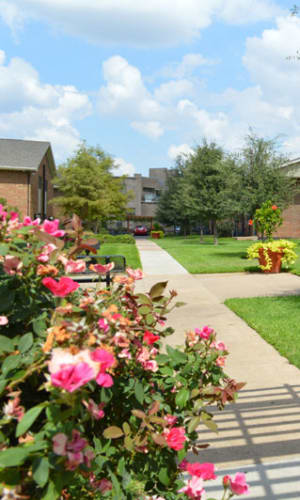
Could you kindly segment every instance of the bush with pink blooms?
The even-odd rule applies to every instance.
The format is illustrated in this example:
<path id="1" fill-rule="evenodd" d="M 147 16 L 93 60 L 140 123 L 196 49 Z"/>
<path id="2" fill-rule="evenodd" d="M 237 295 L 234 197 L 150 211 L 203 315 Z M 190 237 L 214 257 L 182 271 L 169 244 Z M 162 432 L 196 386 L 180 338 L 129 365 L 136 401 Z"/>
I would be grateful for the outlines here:
<path id="1" fill-rule="evenodd" d="M 82 272 L 86 262 L 75 260 L 76 254 L 81 252 L 80 239 L 67 253 L 60 238 L 64 236 L 56 221 L 33 221 L 27 217 L 21 221 L 1 207 L 0 214 L 0 347 L 1 363 L 0 386 L 2 414 L 0 424 L 0 498 L 56 500 L 96 498 L 149 500 L 204 499 L 205 482 L 215 479 L 215 466 L 200 461 L 191 465 L 185 460 L 188 450 L 201 455 L 201 447 L 197 443 L 201 425 L 216 429 L 209 407 L 216 404 L 221 410 L 226 403 L 234 400 L 237 392 L 242 386 L 227 376 L 223 369 L 228 352 L 223 342 L 217 341 L 215 332 L 209 326 L 186 332 L 183 349 L 168 346 L 162 351 L 162 342 L 174 330 L 166 324 L 168 311 L 182 304 L 174 302 L 176 291 L 165 292 L 167 283 L 157 283 L 146 293 L 135 293 L 135 281 L 142 278 L 142 271 L 127 269 L 126 275 L 116 276 L 110 290 L 105 289 L 101 283 L 83 291 L 67 273 Z M 234 478 L 224 477 L 224 499 L 248 492 L 245 479 L 241 473 Z M 74 231 L 80 233 L 81 225 L 76 215 L 73 219 Z M 104 266 L 93 271 L 105 273 L 109 270 Z M 190 479 L 182 480 L 187 473 Z"/>

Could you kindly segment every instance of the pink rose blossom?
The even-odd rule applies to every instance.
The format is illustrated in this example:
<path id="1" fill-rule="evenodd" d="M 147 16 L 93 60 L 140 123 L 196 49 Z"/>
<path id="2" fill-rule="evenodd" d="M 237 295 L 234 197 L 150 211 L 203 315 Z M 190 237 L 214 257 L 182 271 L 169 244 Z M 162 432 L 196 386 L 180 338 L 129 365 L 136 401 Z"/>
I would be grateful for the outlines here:
<path id="1" fill-rule="evenodd" d="M 205 494 L 205 490 L 203 488 L 203 481 L 202 479 L 195 476 L 192 479 L 187 482 L 186 486 L 185 486 L 179 490 L 178 489 L 178 493 L 183 493 L 189 498 L 195 500 L 204 500 L 206 496 Z"/>
<path id="2" fill-rule="evenodd" d="M 119 359 L 120 358 L 132 359 L 132 356 L 129 350 L 130 349 L 125 348 L 123 349 L 122 350 L 118 355 Z"/>
<path id="3" fill-rule="evenodd" d="M 186 459 L 183 459 L 178 465 L 178 469 L 182 471 L 186 471 L 187 469 L 187 467 L 189 463 Z"/>
<path id="4" fill-rule="evenodd" d="M 246 482 L 246 477 L 244 473 L 237 472 L 236 474 L 234 479 L 233 479 L 228 475 L 224 476 L 223 479 L 223 483 L 224 487 L 229 487 L 234 494 L 239 495 L 248 494 L 249 492 L 249 487 L 247 483 Z"/>
<path id="5" fill-rule="evenodd" d="M 24 407 L 20 405 L 20 398 L 19 396 L 20 392 L 14 392 L 16 393 L 11 393 L 11 399 L 4 405 L 3 410 L 4 415 L 10 419 L 15 419 L 19 421 L 23 418 L 25 412 Z"/>
<path id="6" fill-rule="evenodd" d="M 0 316 L 0 326 L 3 326 L 8 324 L 8 320 L 7 316 Z"/>
<path id="7" fill-rule="evenodd" d="M 130 345 L 130 341 L 127 337 L 125 333 L 123 333 L 119 332 L 114 335 L 113 339 L 112 339 L 115 345 L 126 348 Z"/>
<path id="8" fill-rule="evenodd" d="M 143 278 L 144 276 L 144 274 L 142 270 L 140 269 L 133 270 L 132 268 L 128 267 L 127 266 L 126 271 L 129 277 L 133 278 L 135 280 L 139 280 Z"/>
<path id="9" fill-rule="evenodd" d="M 108 374 L 101 371 L 100 371 L 96 378 L 96 380 L 97 384 L 103 387 L 108 388 L 112 386 L 113 384 L 113 378 Z"/>
<path id="10" fill-rule="evenodd" d="M 25 216 L 23 220 L 23 226 L 30 226 L 32 225 L 37 226 L 39 225 L 41 221 L 40 218 L 37 218 L 33 220 L 29 216 Z"/>
<path id="11" fill-rule="evenodd" d="M 95 482 L 95 488 L 101 492 L 102 493 L 112 490 L 112 486 L 113 488 L 111 481 L 108 480 L 104 478 L 103 479 L 96 481 Z"/>
<path id="12" fill-rule="evenodd" d="M 10 214 L 10 220 L 13 221 L 18 219 L 19 218 L 19 214 L 17 212 L 13 211 L 11 211 Z"/>
<path id="13" fill-rule="evenodd" d="M 214 341 L 211 343 L 211 347 L 212 347 L 218 350 L 223 351 L 228 351 L 228 350 L 225 344 L 223 343 L 225 342 L 219 341 Z"/>
<path id="14" fill-rule="evenodd" d="M 143 348 L 139 350 L 136 358 L 138 362 L 143 363 L 149 360 L 150 356 L 150 353 L 148 349 L 144 347 L 141 347 Z"/>
<path id="15" fill-rule="evenodd" d="M 1 203 L 0 206 L 0 217 L 3 222 L 5 220 L 7 216 L 7 212 L 4 209 L 3 205 Z"/>
<path id="16" fill-rule="evenodd" d="M 226 358 L 221 356 L 218 356 L 217 360 L 216 358 L 216 365 L 220 367 L 224 367 L 225 366 Z"/>
<path id="17" fill-rule="evenodd" d="M 187 465 L 186 469 L 192 476 L 196 476 L 203 479 L 203 480 L 207 480 L 216 479 L 217 476 L 215 474 L 215 468 L 214 464 L 210 463 L 193 463 Z"/>
<path id="18" fill-rule="evenodd" d="M 57 281 L 50 277 L 46 277 L 42 279 L 42 281 L 43 285 L 49 289 L 55 296 L 64 297 L 69 294 L 77 290 L 80 285 L 78 283 L 67 277 L 61 277 L 59 281 Z"/>
<path id="19" fill-rule="evenodd" d="M 83 400 L 82 402 L 84 406 L 85 406 L 92 417 L 96 420 L 98 420 L 104 417 L 106 415 L 105 414 L 103 410 L 105 403 L 100 403 L 98 406 L 93 399 L 89 399 L 89 401 L 88 402 Z"/>
<path id="20" fill-rule="evenodd" d="M 143 362 L 142 365 L 145 370 L 153 372 L 157 372 L 158 370 L 158 365 L 156 361 L 154 360 L 150 360 Z"/>
<path id="21" fill-rule="evenodd" d="M 57 250 L 57 246 L 51 243 L 50 243 L 46 245 L 45 245 L 41 248 L 41 252 L 37 259 L 40 262 L 45 263 L 49 261 L 51 253 L 56 250 Z"/>
<path id="22" fill-rule="evenodd" d="M 85 272 L 86 268 L 86 262 L 83 260 L 82 259 L 78 260 L 66 259 L 66 262 L 63 262 L 63 263 L 65 270 L 66 273 L 81 273 Z"/>
<path id="23" fill-rule="evenodd" d="M 99 264 L 92 264 L 90 265 L 90 269 L 95 272 L 101 274 L 105 274 L 111 271 L 115 266 L 114 262 L 111 262 L 111 263 L 103 265 Z"/>
<path id="24" fill-rule="evenodd" d="M 104 349 L 98 348 L 95 351 L 91 352 L 90 356 L 92 360 L 101 363 L 101 368 L 104 368 L 105 370 L 109 368 L 114 364 L 115 360 L 114 356 L 109 352 Z"/>
<path id="25" fill-rule="evenodd" d="M 64 433 L 59 433 L 55 435 L 52 440 L 53 445 L 53 449 L 54 453 L 61 456 L 65 456 L 67 452 L 67 450 L 66 446 L 68 438 L 67 437 Z"/>
<path id="26" fill-rule="evenodd" d="M 175 425 L 178 419 L 177 417 L 169 414 L 167 414 L 164 418 L 165 421 L 166 419 L 167 424 L 172 427 L 173 426 Z"/>
<path id="27" fill-rule="evenodd" d="M 175 450 L 178 451 L 184 448 L 184 443 L 186 440 L 185 431 L 184 427 L 174 427 L 164 433 L 166 440 L 167 444 L 170 448 Z"/>
<path id="28" fill-rule="evenodd" d="M 151 332 L 147 330 L 146 330 L 143 337 L 143 342 L 144 342 L 149 345 L 150 345 L 156 342 L 160 339 L 160 336 L 158 335 L 156 335 Z"/>
<path id="29" fill-rule="evenodd" d="M 53 450 L 58 456 L 67 456 L 66 469 L 72 471 L 76 469 L 79 465 L 83 463 L 90 468 L 94 455 L 93 451 L 89 449 L 85 450 L 88 445 L 88 441 L 80 436 L 80 432 L 74 429 L 72 431 L 72 440 L 68 440 L 67 436 L 63 433 L 59 433 L 55 435 L 52 439 L 53 445 Z"/>
<path id="30" fill-rule="evenodd" d="M 106 319 L 102 318 L 101 317 L 98 321 L 98 325 L 99 329 L 103 330 L 104 333 L 107 333 L 109 330 L 109 325 Z"/>
<path id="31" fill-rule="evenodd" d="M 23 266 L 23 264 L 21 260 L 17 257 L 12 255 L 6 255 L 4 259 L 3 266 L 4 272 L 10 275 L 14 275 L 16 274 L 21 275 L 21 270 Z"/>
<path id="32" fill-rule="evenodd" d="M 62 388 L 69 392 L 73 392 L 80 387 L 88 382 L 94 378 L 94 372 L 92 368 L 86 363 L 80 363 L 76 364 L 63 365 L 61 369 L 57 372 L 51 374 L 51 379 L 52 385 Z"/>
<path id="33" fill-rule="evenodd" d="M 59 223 L 59 219 L 56 219 L 52 221 L 46 219 L 43 223 L 41 227 L 41 230 L 55 237 L 63 237 L 65 233 L 65 231 L 61 230 L 58 229 Z"/>
<path id="34" fill-rule="evenodd" d="M 201 331 L 199 328 L 195 328 L 195 333 L 201 337 L 199 338 L 205 339 L 203 340 L 208 340 L 210 337 L 214 332 L 215 331 L 211 328 L 207 326 L 204 326 Z"/>

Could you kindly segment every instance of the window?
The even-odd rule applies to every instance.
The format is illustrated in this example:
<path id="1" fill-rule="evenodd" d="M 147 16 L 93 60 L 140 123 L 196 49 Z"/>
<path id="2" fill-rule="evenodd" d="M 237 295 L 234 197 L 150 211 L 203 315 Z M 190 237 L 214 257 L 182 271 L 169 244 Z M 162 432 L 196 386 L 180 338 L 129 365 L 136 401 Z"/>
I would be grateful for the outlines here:
<path id="1" fill-rule="evenodd" d="M 159 195 L 159 191 L 154 190 L 156 189 L 148 188 L 143 188 L 143 190 L 142 201 L 148 203 L 154 203 L 158 201 Z"/>

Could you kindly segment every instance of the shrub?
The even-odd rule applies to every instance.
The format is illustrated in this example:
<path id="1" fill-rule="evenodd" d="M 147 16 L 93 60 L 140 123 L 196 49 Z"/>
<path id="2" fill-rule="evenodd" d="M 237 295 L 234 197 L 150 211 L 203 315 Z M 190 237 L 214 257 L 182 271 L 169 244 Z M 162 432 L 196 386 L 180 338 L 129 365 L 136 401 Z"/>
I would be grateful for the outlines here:
<path id="1" fill-rule="evenodd" d="M 162 340 L 173 333 L 173 329 L 165 326 L 166 316 L 171 309 L 182 304 L 172 302 L 177 294 L 172 290 L 165 296 L 166 282 L 156 284 L 146 293 L 135 293 L 134 280 L 142 278 L 142 271 L 127 269 L 127 276 L 116 276 L 112 289 L 95 288 L 80 291 L 76 282 L 64 275 L 83 271 L 84 261 L 74 260 L 64 250 L 57 221 L 40 223 L 26 218 L 21 222 L 7 214 L 1 206 L 0 249 L 2 271 L 0 313 L 1 334 L 0 343 L 2 369 L 0 379 L 2 417 L 0 421 L 0 479 L 2 498 L 38 498 L 43 500 L 103 498 L 120 499 L 165 499 L 202 498 L 204 481 L 215 477 L 213 464 L 188 464 L 184 459 L 188 450 L 198 451 L 196 428 L 201 424 L 216 430 L 209 408 L 214 403 L 221 410 L 228 401 L 233 401 L 237 390 L 243 386 L 225 375 L 223 368 L 228 351 L 224 343 L 216 341 L 215 331 L 208 327 L 187 332 L 183 350 L 167 346 L 165 354 L 161 352 Z M 232 478 L 224 477 L 225 498 L 247 491 L 244 474 Z M 73 222 L 77 246 L 71 250 L 72 257 L 81 251 L 80 222 L 75 216 Z M 106 273 L 113 264 L 94 266 L 99 273 Z M 181 477 L 182 469 L 192 476 L 186 484 Z M 23 293 L 25 302 L 18 302 Z"/>
<path id="2" fill-rule="evenodd" d="M 257 209 L 254 215 L 254 219 L 249 221 L 250 226 L 254 223 L 255 228 L 261 235 L 262 240 L 266 235 L 268 240 L 271 240 L 273 234 L 283 222 L 281 215 L 281 210 L 278 206 L 274 204 L 269 200 L 262 204 L 261 208 Z"/>
<path id="3" fill-rule="evenodd" d="M 98 233 L 97 238 L 100 242 L 101 243 L 120 243 L 131 244 L 135 244 L 135 240 L 133 236 L 129 234 L 110 235 L 110 234 L 99 234 Z"/>

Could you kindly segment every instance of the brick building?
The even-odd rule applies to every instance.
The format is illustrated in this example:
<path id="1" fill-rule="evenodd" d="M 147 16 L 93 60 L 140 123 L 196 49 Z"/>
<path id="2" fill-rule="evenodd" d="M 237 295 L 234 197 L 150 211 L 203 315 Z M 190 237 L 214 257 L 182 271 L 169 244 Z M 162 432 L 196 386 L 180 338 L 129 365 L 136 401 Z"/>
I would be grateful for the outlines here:
<path id="1" fill-rule="evenodd" d="M 300 158 L 295 159 L 287 162 L 281 167 L 286 171 L 287 175 L 297 179 L 297 183 L 299 187 L 299 193 L 295 197 L 293 202 L 287 209 L 283 211 L 283 223 L 274 236 L 285 238 L 285 237 L 296 238 L 300 238 Z"/>
<path id="2" fill-rule="evenodd" d="M 55 164 L 50 142 L 33 141 L 9 139 L 0 139 L 0 198 L 5 198 L 10 206 L 17 207 L 20 211 L 22 216 L 28 215 L 32 217 L 36 214 L 41 214 L 42 217 L 54 216 L 54 210 L 52 206 L 49 202 L 53 197 L 54 193 L 53 190 L 52 179 L 56 172 Z"/>

